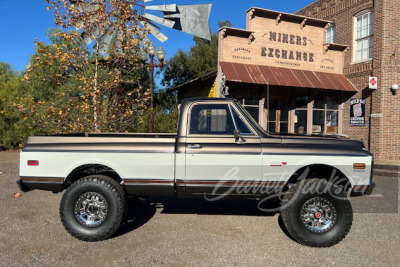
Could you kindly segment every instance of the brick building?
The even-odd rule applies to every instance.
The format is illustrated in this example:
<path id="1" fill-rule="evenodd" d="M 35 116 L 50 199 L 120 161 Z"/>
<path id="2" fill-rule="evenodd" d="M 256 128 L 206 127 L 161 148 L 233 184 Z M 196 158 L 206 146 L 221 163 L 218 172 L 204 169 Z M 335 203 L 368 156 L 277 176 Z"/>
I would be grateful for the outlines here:
<path id="1" fill-rule="evenodd" d="M 254 118 L 269 132 L 284 134 L 333 135 L 343 135 L 362 140 L 378 159 L 393 160 L 400 161 L 400 91 L 393 90 L 400 82 L 400 0 L 319 0 L 293 14 L 252 7 L 246 13 L 247 22 L 246 29 L 222 28 L 219 32 L 219 50 L 218 71 L 206 75 L 176 88 L 179 100 L 191 96 L 226 96 L 238 99 Z M 369 89 L 370 77 L 376 77 L 377 89 Z"/>
<path id="2" fill-rule="evenodd" d="M 353 98 L 362 98 L 366 100 L 366 122 L 364 127 L 351 127 L 349 121 L 350 105 L 347 101 L 344 106 L 345 110 L 343 120 L 343 132 L 354 138 L 361 138 L 369 141 L 370 149 L 378 159 L 400 160 L 400 91 L 396 94 L 391 90 L 392 85 L 400 83 L 400 0 L 319 0 L 300 10 L 296 14 L 318 18 L 332 21 L 335 29 L 337 43 L 349 45 L 349 50 L 345 57 L 344 75 L 357 87 L 358 93 Z M 368 39 L 372 51 L 368 51 L 368 56 L 362 60 L 357 59 L 357 32 L 357 23 L 362 23 L 365 18 L 371 21 L 371 25 Z M 367 89 L 369 76 L 374 76 L 378 78 L 378 90 L 372 91 Z"/>

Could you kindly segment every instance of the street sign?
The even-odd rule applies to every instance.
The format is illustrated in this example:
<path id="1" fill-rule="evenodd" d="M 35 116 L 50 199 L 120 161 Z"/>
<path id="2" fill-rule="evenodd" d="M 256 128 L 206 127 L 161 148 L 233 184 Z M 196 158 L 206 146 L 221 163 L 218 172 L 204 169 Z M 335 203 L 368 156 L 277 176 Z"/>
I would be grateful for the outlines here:
<path id="1" fill-rule="evenodd" d="M 378 81 L 377 77 L 369 77 L 369 89 L 373 89 L 374 90 L 378 89 Z"/>

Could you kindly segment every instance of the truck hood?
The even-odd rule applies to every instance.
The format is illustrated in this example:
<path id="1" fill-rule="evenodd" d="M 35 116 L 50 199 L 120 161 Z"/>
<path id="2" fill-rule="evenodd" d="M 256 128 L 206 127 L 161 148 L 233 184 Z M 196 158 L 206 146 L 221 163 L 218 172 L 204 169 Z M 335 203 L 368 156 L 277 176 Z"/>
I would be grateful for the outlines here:
<path id="1" fill-rule="evenodd" d="M 268 151 L 271 153 L 282 153 L 282 147 L 285 153 L 303 155 L 332 155 L 367 156 L 372 156 L 372 154 L 366 150 L 362 141 L 354 140 L 355 139 L 342 138 L 306 136 L 284 136 L 272 135 L 266 138 L 262 138 L 263 151 Z"/>

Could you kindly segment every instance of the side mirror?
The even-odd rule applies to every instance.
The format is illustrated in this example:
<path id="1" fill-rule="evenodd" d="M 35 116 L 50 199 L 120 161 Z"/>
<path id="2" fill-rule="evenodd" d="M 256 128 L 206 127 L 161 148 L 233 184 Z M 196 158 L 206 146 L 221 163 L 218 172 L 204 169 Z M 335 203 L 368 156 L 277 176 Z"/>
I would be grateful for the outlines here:
<path id="1" fill-rule="evenodd" d="M 239 129 L 235 129 L 234 132 L 234 136 L 237 140 L 240 136 L 240 130 Z"/>
<path id="2" fill-rule="evenodd" d="M 236 141 L 234 141 L 238 144 L 244 144 L 246 142 L 244 138 L 241 136 L 240 131 L 239 129 L 235 129 L 234 132 L 234 136 Z"/>

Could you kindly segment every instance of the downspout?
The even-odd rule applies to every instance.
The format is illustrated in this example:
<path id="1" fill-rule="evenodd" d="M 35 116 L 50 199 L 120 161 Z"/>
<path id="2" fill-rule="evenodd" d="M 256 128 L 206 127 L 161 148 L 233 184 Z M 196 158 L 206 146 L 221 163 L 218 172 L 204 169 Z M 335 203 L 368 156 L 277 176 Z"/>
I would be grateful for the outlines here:
<path id="1" fill-rule="evenodd" d="M 372 117 L 373 99 L 373 92 L 371 92 L 370 101 L 370 108 L 368 132 L 368 150 L 371 150 L 371 141 L 372 121 Z M 374 69 L 374 58 L 372 59 L 371 68 L 371 77 L 373 77 Z M 375 0 L 373 0 L 373 11 L 375 15 L 375 1 Z M 374 17 L 374 25 L 375 23 L 375 16 Z M 374 37 L 374 43 L 376 39 Z M 375 30 L 375 25 L 374 28 Z M 375 57 L 375 52 L 374 55 Z M 375 46 L 374 47 L 375 49 Z"/>

